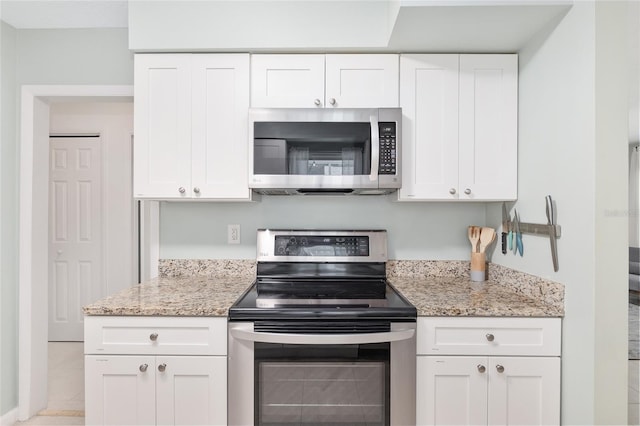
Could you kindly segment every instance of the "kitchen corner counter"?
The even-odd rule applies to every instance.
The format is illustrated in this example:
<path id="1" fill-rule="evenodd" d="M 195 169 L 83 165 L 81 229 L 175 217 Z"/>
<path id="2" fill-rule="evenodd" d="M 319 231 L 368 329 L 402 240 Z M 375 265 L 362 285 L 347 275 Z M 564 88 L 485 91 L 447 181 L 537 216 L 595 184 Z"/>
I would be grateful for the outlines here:
<path id="1" fill-rule="evenodd" d="M 227 316 L 229 308 L 235 301 L 249 286 L 256 278 L 245 276 L 211 277 L 206 276 L 180 276 L 176 277 L 165 277 L 155 278 L 146 282 L 127 289 L 82 308 L 85 315 L 140 316 Z"/>

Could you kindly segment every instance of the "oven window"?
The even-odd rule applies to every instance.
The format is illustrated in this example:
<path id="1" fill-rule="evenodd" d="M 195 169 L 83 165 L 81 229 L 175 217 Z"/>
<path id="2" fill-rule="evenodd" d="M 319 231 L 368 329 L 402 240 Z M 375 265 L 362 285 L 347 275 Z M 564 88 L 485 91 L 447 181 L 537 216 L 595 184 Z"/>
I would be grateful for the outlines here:
<path id="1" fill-rule="evenodd" d="M 389 344 L 347 345 L 288 345 L 256 343 L 255 425 L 302 425 L 306 426 L 353 425 L 381 426 L 388 425 L 390 417 L 389 402 Z"/>
<path id="2" fill-rule="evenodd" d="M 320 122 L 316 123 L 284 122 L 255 122 L 254 127 L 254 173 L 270 175 L 309 175 L 342 176 L 367 175 L 371 173 L 371 123 Z"/>

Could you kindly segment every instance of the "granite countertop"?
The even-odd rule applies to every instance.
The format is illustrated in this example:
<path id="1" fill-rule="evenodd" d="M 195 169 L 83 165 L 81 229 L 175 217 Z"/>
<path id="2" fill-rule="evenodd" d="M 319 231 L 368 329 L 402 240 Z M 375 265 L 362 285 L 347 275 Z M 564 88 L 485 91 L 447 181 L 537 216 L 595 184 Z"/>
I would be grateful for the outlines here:
<path id="1" fill-rule="evenodd" d="M 232 276 L 228 277 L 182 276 L 178 277 L 166 277 L 156 278 L 142 284 L 137 285 L 83 307 L 84 315 L 147 316 L 227 316 L 229 308 L 249 286 L 256 278 Z"/>
<path id="2" fill-rule="evenodd" d="M 558 283 L 496 265 L 489 269 L 488 280 L 484 282 L 472 282 L 468 275 L 468 262 L 456 261 L 390 261 L 387 266 L 388 280 L 417 308 L 418 316 L 465 316 L 562 317 L 564 313 L 564 286 Z M 159 316 L 227 316 L 229 308 L 255 280 L 255 264 L 249 261 L 161 260 L 160 271 L 162 276 L 127 289 L 82 308 L 86 315 Z"/>
<path id="3" fill-rule="evenodd" d="M 535 298 L 517 293 L 508 287 L 492 281 L 474 282 L 468 278 L 458 277 L 430 277 L 426 278 L 406 277 L 395 277 L 390 280 L 393 286 L 398 290 L 417 308 L 418 316 L 503 316 L 532 317 L 558 317 L 563 316 L 563 309 L 557 305 L 548 303 L 543 299 Z"/>

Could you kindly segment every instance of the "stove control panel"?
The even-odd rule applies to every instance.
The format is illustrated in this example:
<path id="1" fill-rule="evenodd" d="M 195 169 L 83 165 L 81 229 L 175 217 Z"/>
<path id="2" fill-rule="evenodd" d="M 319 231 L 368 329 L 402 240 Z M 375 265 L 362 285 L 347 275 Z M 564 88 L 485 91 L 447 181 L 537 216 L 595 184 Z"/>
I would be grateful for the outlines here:
<path id="1" fill-rule="evenodd" d="M 275 248 L 274 252 L 275 256 L 340 257 L 369 256 L 369 236 L 335 236 L 327 235 L 319 236 L 309 235 L 305 236 L 295 235 L 275 235 Z"/>

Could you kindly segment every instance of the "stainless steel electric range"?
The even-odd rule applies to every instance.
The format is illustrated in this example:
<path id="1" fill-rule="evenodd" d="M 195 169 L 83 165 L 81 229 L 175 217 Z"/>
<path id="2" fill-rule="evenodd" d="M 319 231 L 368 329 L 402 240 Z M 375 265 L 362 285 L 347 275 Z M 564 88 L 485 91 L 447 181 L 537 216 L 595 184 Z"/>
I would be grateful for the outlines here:
<path id="1" fill-rule="evenodd" d="M 229 310 L 229 425 L 404 425 L 415 424 L 415 337 L 416 309 L 386 281 L 387 241 L 386 231 L 276 230 L 257 230 L 257 280 Z"/>

